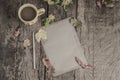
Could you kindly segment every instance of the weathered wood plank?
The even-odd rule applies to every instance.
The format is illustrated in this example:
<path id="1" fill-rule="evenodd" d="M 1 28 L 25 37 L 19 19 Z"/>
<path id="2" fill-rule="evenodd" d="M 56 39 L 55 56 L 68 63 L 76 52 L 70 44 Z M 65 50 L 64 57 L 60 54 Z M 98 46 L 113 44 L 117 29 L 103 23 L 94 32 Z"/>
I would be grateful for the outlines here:
<path id="1" fill-rule="evenodd" d="M 94 20 L 93 16 L 94 12 L 94 1 L 83 0 L 79 0 L 78 15 L 78 19 L 82 22 L 82 26 L 80 30 L 78 27 L 78 31 L 77 31 L 82 45 L 85 51 L 84 53 L 87 59 L 88 63 L 92 65 L 94 68 L 94 44 L 93 46 L 94 40 L 94 31 L 93 33 L 94 27 Z M 81 80 L 79 79 L 86 80 L 93 80 L 94 75 L 94 71 L 79 69 L 81 70 L 76 71 L 76 80 Z"/>
<path id="2" fill-rule="evenodd" d="M 57 21 L 64 19 L 73 15 L 72 11 L 74 11 L 73 8 L 74 10 L 73 5 L 74 4 L 70 5 L 68 9 L 67 10 L 66 12 L 63 8 L 63 7 L 57 5 L 55 6 L 49 6 L 49 14 L 51 14 L 55 15 L 56 19 L 54 20 Z M 76 80 L 74 79 L 75 73 L 76 72 L 72 71 L 67 73 L 66 73 L 62 75 L 55 77 L 53 77 L 53 80 L 67 80 L 65 79 L 72 80 Z"/>
<path id="3" fill-rule="evenodd" d="M 98 80 L 104 79 L 105 80 L 119 80 L 119 77 L 116 75 L 119 75 L 119 61 L 120 63 L 119 58 L 120 58 L 119 55 L 119 36 L 118 38 L 119 34 L 119 23 L 116 23 L 116 22 L 120 17 L 119 17 L 115 14 L 118 14 L 118 11 L 116 11 L 120 9 L 117 6 L 119 5 L 116 5 L 112 10 L 108 9 L 107 10 L 104 17 L 105 17 L 105 25 L 99 28 L 98 29 L 96 32 L 95 37 L 96 35 L 96 43 L 98 42 L 98 44 L 97 44 L 96 45 L 95 54 L 95 68 L 96 66 L 95 75 L 95 80 L 97 79 Z M 97 39 L 99 38 L 100 41 L 99 41 Z M 97 25 L 98 27 L 100 26 L 98 25 Z M 117 7 L 117 9 L 115 8 Z M 102 36 L 104 37 L 101 37 Z"/>

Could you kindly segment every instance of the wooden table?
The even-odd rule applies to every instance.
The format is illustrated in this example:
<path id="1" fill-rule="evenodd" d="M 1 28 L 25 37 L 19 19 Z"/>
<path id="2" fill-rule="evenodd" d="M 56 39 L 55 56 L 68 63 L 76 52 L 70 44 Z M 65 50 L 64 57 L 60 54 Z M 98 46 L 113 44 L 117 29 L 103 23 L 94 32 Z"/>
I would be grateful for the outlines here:
<path id="1" fill-rule="evenodd" d="M 32 60 L 32 44 L 30 47 L 24 48 L 23 45 L 23 41 L 28 38 L 32 41 L 32 32 L 34 31 L 36 32 L 43 24 L 43 19 L 47 17 L 49 13 L 50 14 L 55 14 L 56 18 L 56 22 L 67 17 L 75 15 L 74 10 L 75 12 L 75 8 L 72 4 L 66 13 L 61 6 L 49 6 L 44 2 L 41 0 L 11 0 L 7 1 L 3 0 L 0 0 L 0 80 L 47 80 L 46 69 L 43 65 L 41 61 L 41 60 L 45 55 L 44 56 L 44 51 L 41 46 L 41 44 L 36 43 L 36 63 L 37 69 L 33 71 Z M 53 78 L 53 80 L 118 80 L 120 79 L 119 75 L 120 75 L 120 31 L 119 23 L 120 19 L 120 2 L 114 3 L 116 4 L 114 8 L 110 9 L 105 9 L 105 11 L 101 12 L 102 11 L 98 10 L 95 4 L 95 0 L 79 0 L 78 3 L 78 19 L 82 21 L 83 24 L 82 27 L 77 28 L 77 32 L 81 43 L 83 47 L 85 50 L 85 55 L 89 63 L 95 67 L 96 68 L 92 71 L 80 69 L 73 71 L 70 72 L 60 76 Z M 43 7 L 48 11 L 45 14 L 40 17 L 38 22 L 32 26 L 26 26 L 20 22 L 16 14 L 19 7 L 24 3 L 29 3 L 27 2 L 35 4 L 38 8 Z M 14 39 L 13 35 L 15 30 L 19 25 L 20 27 L 20 35 Z"/>

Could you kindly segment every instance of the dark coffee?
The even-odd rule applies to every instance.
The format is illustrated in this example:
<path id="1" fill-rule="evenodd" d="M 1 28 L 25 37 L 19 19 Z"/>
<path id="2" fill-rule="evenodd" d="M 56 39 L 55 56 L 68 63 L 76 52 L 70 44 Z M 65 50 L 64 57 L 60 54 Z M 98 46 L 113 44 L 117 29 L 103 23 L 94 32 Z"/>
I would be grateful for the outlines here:
<path id="1" fill-rule="evenodd" d="M 29 7 L 24 8 L 21 12 L 21 15 L 22 19 L 26 21 L 30 21 L 34 19 L 36 16 L 36 12 L 33 8 Z"/>

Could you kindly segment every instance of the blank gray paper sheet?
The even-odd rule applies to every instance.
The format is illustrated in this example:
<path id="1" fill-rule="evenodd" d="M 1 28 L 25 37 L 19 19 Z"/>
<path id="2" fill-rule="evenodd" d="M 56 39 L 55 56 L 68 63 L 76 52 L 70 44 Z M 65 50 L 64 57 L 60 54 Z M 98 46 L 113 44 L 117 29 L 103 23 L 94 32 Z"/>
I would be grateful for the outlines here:
<path id="1" fill-rule="evenodd" d="M 62 74 L 79 68 L 79 65 L 76 63 L 75 58 L 76 57 L 78 57 L 84 64 L 88 64 L 87 63 L 86 59 L 84 55 L 84 50 L 81 45 L 78 38 L 77 34 L 73 26 L 69 22 L 69 18 L 65 19 L 61 21 L 55 23 L 48 26 L 46 26 L 47 35 L 48 39 L 44 42 L 42 43 L 46 54 L 54 68 L 55 68 L 55 73 L 52 75 L 57 76 Z"/>

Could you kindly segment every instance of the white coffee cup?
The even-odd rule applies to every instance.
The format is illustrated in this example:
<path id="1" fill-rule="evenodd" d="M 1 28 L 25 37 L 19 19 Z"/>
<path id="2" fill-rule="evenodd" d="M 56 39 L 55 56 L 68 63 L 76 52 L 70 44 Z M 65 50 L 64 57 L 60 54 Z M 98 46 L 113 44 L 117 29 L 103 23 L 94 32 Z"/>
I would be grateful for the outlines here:
<path id="1" fill-rule="evenodd" d="M 18 12 L 18 16 L 21 21 L 26 25 L 32 25 L 37 22 L 39 16 L 45 13 L 45 9 L 43 8 L 37 9 L 36 6 L 35 6 L 32 4 L 27 3 L 27 4 L 22 5 L 19 9 Z M 26 11 L 26 12 L 25 13 L 25 11 Z M 26 17 L 28 18 L 25 18 Z"/>

